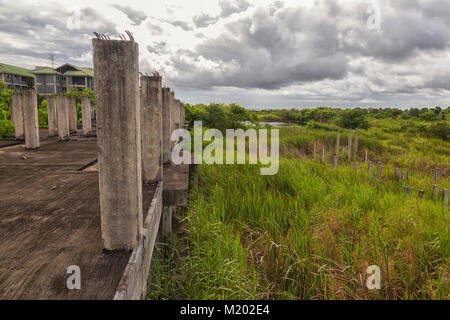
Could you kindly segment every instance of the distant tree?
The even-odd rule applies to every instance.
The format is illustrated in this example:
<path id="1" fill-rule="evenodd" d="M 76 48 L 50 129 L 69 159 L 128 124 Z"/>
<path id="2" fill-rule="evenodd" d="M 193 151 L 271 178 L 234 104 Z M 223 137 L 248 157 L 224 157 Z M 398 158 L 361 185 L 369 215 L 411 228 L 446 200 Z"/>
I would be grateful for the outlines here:
<path id="1" fill-rule="evenodd" d="M 336 122 L 340 127 L 347 128 L 357 128 L 366 129 L 370 127 L 369 123 L 366 118 L 366 112 L 360 109 L 352 109 L 348 110 L 345 110 L 345 111 L 341 113 Z"/>

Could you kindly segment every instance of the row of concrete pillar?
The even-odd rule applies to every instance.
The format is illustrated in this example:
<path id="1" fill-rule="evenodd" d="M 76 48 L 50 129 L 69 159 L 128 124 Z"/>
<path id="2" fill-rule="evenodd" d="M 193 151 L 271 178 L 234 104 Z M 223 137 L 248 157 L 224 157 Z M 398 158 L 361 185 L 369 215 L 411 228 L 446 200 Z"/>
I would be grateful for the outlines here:
<path id="1" fill-rule="evenodd" d="M 12 95 L 11 110 L 11 117 L 15 127 L 15 138 L 18 140 L 25 140 L 26 149 L 32 149 L 39 148 L 40 144 L 39 133 L 37 96 L 35 90 L 26 90 Z M 77 125 L 78 119 L 76 102 L 75 98 L 61 95 L 51 96 L 46 97 L 47 103 L 48 125 L 48 137 L 59 136 L 60 140 L 66 140 L 70 138 L 70 134 L 77 133 Z M 83 135 L 90 135 L 92 132 L 91 117 L 92 119 L 92 107 L 88 96 L 83 96 L 81 101 L 82 107 L 82 113 Z"/>
<path id="2" fill-rule="evenodd" d="M 162 88 L 162 77 L 158 74 L 140 77 L 139 72 L 138 45 L 135 41 L 93 39 L 93 53 L 96 95 L 99 181 L 102 234 L 103 245 L 106 250 L 132 250 L 141 242 L 143 229 L 142 184 L 162 183 L 164 163 L 170 163 L 171 146 L 171 133 L 176 129 L 184 126 L 184 107 L 169 88 Z"/>

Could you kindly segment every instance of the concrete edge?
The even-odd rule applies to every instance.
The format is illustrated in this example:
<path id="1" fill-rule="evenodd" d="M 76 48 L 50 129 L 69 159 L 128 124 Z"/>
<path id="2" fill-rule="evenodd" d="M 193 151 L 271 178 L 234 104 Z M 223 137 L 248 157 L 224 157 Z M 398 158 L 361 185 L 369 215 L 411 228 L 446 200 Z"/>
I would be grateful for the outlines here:
<path id="1" fill-rule="evenodd" d="M 155 245 L 161 216 L 163 207 L 162 202 L 163 186 L 163 182 L 159 182 L 151 203 L 146 219 L 143 226 L 143 238 L 139 245 L 135 247 L 130 257 L 127 265 L 117 287 L 113 300 L 136 300 L 145 298 L 147 291 L 147 281 L 153 250 Z"/>

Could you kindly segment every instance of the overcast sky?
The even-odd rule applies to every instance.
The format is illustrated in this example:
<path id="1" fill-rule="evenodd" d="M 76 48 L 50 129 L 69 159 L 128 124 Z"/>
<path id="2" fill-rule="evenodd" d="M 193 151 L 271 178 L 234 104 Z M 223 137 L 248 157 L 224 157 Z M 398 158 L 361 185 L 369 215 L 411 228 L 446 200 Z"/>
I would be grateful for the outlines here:
<path id="1" fill-rule="evenodd" d="M 250 108 L 280 108 L 324 106 L 341 107 L 369 106 L 418 107 L 450 106 L 450 0 L 377 0 L 361 1 L 353 0 L 319 1 L 214 0 L 120 1 L 46 1 L 0 0 L 0 62 L 32 68 L 37 65 L 51 65 L 50 56 L 54 54 L 55 66 L 67 62 L 82 66 L 92 66 L 92 44 L 93 30 L 116 38 L 126 30 L 130 30 L 139 44 L 141 73 L 149 73 L 156 70 L 162 74 L 164 85 L 172 87 L 179 98 L 188 103 L 235 102 Z"/>

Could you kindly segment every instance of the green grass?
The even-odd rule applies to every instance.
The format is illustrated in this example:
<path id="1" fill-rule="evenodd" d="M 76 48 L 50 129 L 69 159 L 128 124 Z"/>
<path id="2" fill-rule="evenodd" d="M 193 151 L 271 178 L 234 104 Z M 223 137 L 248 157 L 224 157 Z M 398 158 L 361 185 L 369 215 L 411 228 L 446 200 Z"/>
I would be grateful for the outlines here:
<path id="1" fill-rule="evenodd" d="M 272 176 L 261 176 L 257 165 L 200 165 L 200 188 L 191 195 L 188 206 L 181 214 L 183 232 L 178 232 L 164 248 L 164 260 L 153 259 L 149 299 L 449 299 L 450 266 L 448 254 L 450 247 L 449 216 L 440 199 L 434 199 L 431 189 L 433 182 L 430 170 L 435 166 L 441 166 L 440 190 L 449 187 L 450 142 L 446 141 L 415 137 L 392 132 L 376 125 L 369 129 L 360 131 L 360 157 L 366 147 L 373 151 L 370 158 L 382 161 L 384 181 L 369 174 L 363 162 L 358 172 L 351 163 L 347 163 L 345 150 L 340 151 L 339 169 L 331 167 L 331 151 L 335 142 L 335 133 L 329 133 L 327 141 L 323 131 L 310 129 L 307 134 L 300 134 L 298 129 L 281 129 L 281 156 L 279 174 Z M 367 267 L 376 264 L 382 269 L 382 290 L 367 290 L 365 283 Z M 329 149 L 326 165 L 317 159 L 312 159 L 312 144 L 316 139 Z M 394 179 L 394 166 L 399 166 L 408 173 L 407 185 L 414 189 L 409 195 L 403 191 L 404 184 Z M 421 189 L 428 191 L 423 201 L 418 200 L 417 193 Z M 346 147 L 347 133 L 341 132 L 341 146 Z"/>

